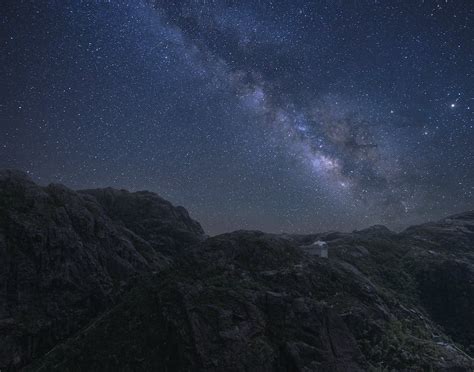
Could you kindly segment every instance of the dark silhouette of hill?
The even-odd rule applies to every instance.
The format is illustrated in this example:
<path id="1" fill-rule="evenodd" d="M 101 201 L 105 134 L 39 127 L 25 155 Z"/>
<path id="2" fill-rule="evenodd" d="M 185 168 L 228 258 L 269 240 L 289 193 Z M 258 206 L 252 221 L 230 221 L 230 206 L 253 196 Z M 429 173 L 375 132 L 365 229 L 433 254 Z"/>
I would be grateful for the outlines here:
<path id="1" fill-rule="evenodd" d="M 307 235 L 276 235 L 253 231 L 239 231 L 208 238 L 197 221 L 192 220 L 184 208 L 175 206 L 151 192 L 130 192 L 112 189 L 73 191 L 61 185 L 38 186 L 20 171 L 0 171 L 0 347 L 0 369 L 4 371 L 24 369 L 34 371 L 142 371 L 303 371 L 436 370 L 473 371 L 474 326 L 474 212 L 468 212 L 425 224 L 411 227 L 398 234 L 379 225 L 351 233 L 326 233 Z M 326 242 L 330 257 L 324 258 L 311 250 L 311 243 Z"/>

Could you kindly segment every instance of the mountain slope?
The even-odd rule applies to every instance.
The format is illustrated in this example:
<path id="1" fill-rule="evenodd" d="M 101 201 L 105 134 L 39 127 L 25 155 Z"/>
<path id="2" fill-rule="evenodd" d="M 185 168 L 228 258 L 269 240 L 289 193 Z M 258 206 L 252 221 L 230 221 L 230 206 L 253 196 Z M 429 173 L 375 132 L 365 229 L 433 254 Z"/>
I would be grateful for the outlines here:
<path id="1" fill-rule="evenodd" d="M 27 364 L 26 370 L 41 371 L 123 370 L 204 371 L 299 371 L 435 370 L 473 371 L 474 254 L 474 213 L 470 212 L 410 228 L 398 234 L 380 225 L 351 233 L 327 233 L 307 235 L 275 235 L 252 231 L 239 231 L 206 239 L 199 224 L 189 218 L 187 212 L 148 192 L 130 193 L 123 190 L 104 189 L 75 192 L 57 184 L 41 188 L 20 173 L 5 171 L 0 173 L 0 277 L 3 283 L 0 300 L 0 369 L 16 370 Z M 314 241 L 327 242 L 329 258 L 321 258 L 309 249 Z"/>
<path id="2" fill-rule="evenodd" d="M 60 185 L 38 186 L 22 173 L 8 170 L 0 172 L 0 281 L 2 285 L 0 293 L 0 370 L 12 366 L 21 366 L 47 351 L 55 344 L 79 329 L 94 317 L 114 303 L 133 278 L 166 267 L 171 259 L 153 243 L 146 240 L 125 225 L 117 222 L 107 214 L 106 208 L 91 193 L 78 193 Z M 163 227 L 159 237 L 165 241 L 169 252 L 176 247 L 201 240 L 203 232 L 198 223 L 191 220 L 186 212 L 167 203 L 154 204 L 141 213 L 142 219 L 151 218 L 156 229 Z M 142 195 L 104 189 L 103 194 L 118 194 L 119 203 L 137 204 Z M 169 224 L 179 226 L 180 235 L 167 228 Z M 137 224 L 141 221 L 136 217 Z"/>
<path id="3" fill-rule="evenodd" d="M 193 247 L 188 255 L 179 260 L 177 265 L 156 275 L 130 293 L 123 302 L 74 338 L 54 349 L 41 363 L 34 365 L 33 370 L 69 370 L 93 368 L 99 370 L 174 370 L 241 371 L 246 370 L 271 371 L 349 371 L 390 369 L 401 370 L 449 370 L 470 371 L 473 367 L 472 359 L 450 339 L 458 334 L 447 335 L 441 326 L 432 320 L 424 304 L 417 272 L 410 273 L 420 258 L 411 254 L 424 248 L 409 245 L 407 237 L 394 234 L 373 238 L 373 231 L 351 234 L 330 242 L 330 259 L 324 259 L 307 254 L 293 238 L 260 233 L 242 231 L 211 238 Z"/>

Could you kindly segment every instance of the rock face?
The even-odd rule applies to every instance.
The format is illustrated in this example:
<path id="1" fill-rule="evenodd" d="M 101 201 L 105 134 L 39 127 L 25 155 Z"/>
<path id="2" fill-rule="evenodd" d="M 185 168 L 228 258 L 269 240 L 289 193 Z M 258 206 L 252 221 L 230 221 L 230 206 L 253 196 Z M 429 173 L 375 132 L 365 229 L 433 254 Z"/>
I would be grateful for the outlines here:
<path id="1" fill-rule="evenodd" d="M 113 219 L 115 223 L 119 223 L 132 231 L 150 244 L 157 251 L 173 256 L 186 247 L 197 242 L 202 239 L 204 232 L 199 223 L 191 219 L 186 209 L 180 206 L 176 207 L 169 202 L 150 192 L 144 191 L 132 193 L 124 190 L 106 189 L 85 190 L 80 192 L 94 196 L 104 209 L 107 215 Z"/>
<path id="2" fill-rule="evenodd" d="M 55 184 L 42 189 L 20 173 L 6 171 L 0 175 L 0 282 L 5 283 L 0 293 L 0 370 L 60 371 L 119 370 L 195 371 L 323 371 L 434 370 L 473 371 L 473 316 L 474 212 L 467 213 L 409 229 L 398 234 L 379 226 L 347 234 L 275 235 L 243 230 L 206 239 L 199 224 L 189 218 L 187 212 L 148 192 L 131 193 L 110 189 L 75 192 Z M 319 240 L 327 243 L 330 258 L 321 258 L 306 251 L 304 247 Z"/>
<path id="3" fill-rule="evenodd" d="M 162 272 L 131 292 L 120 305 L 69 342 L 59 346 L 40 364 L 34 366 L 33 370 L 67 370 L 91 368 L 95 370 L 181 370 L 236 371 L 251 370 L 260 371 L 315 370 L 360 371 L 364 359 L 352 334 L 342 318 L 329 306 L 319 299 L 315 291 L 328 270 L 317 261 L 301 264 L 307 257 L 290 241 L 256 232 L 240 232 L 209 239 L 191 249 L 188 256 L 181 258 L 178 268 Z M 328 290 L 333 290 L 340 285 L 333 285 Z"/>
<path id="4" fill-rule="evenodd" d="M 434 320 L 441 325 L 454 340 L 462 345 L 473 355 L 474 351 L 474 326 L 465 326 L 474 324 L 474 211 L 448 217 L 440 221 L 412 227 L 406 230 L 402 235 L 410 238 L 410 243 L 420 248 L 412 251 L 411 255 L 416 263 L 411 266 L 416 277 L 419 293 L 424 306 Z"/>
<path id="5" fill-rule="evenodd" d="M 1 171 L 0 176 L 0 284 L 0 369 L 23 365 L 47 351 L 54 345 L 82 327 L 95 316 L 113 304 L 133 278 L 145 273 L 159 270 L 167 266 L 170 260 L 153 240 L 148 241 L 141 237 L 140 225 L 152 220 L 155 229 L 162 229 L 160 237 L 170 251 L 174 248 L 202 238 L 202 230 L 197 222 L 193 221 L 182 208 L 177 208 L 151 194 L 134 194 L 107 189 L 84 193 L 78 193 L 58 184 L 40 188 L 22 173 L 13 171 Z M 156 200 L 130 217 L 135 219 L 135 224 L 118 223 L 114 219 L 121 212 L 127 217 L 127 205 L 151 199 Z M 118 214 L 108 215 L 108 207 L 118 209 Z M 168 227 L 174 224 L 175 230 Z"/>

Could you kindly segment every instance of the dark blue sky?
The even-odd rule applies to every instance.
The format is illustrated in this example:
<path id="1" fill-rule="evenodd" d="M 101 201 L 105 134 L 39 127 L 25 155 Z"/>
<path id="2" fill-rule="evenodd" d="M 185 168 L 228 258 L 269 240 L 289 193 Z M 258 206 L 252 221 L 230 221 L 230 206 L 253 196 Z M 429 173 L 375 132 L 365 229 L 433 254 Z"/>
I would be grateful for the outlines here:
<path id="1" fill-rule="evenodd" d="M 1 46 L 0 167 L 21 168 L 42 184 L 58 182 L 74 188 L 110 187 L 154 191 L 176 204 L 184 205 L 210 234 L 243 228 L 279 232 L 312 232 L 331 229 L 349 230 L 379 223 L 395 228 L 474 208 L 473 146 L 474 142 L 473 21 L 474 6 L 471 1 L 200 1 L 8 1 L 1 6 Z"/>

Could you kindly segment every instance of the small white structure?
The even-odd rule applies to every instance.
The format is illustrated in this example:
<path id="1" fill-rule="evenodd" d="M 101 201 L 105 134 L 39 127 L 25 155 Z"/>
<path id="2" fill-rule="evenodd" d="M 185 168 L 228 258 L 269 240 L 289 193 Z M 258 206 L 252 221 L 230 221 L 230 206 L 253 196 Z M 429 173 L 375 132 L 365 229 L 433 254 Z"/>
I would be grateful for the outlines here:
<path id="1" fill-rule="evenodd" d="M 328 247 L 327 243 L 321 240 L 314 241 L 311 245 L 301 246 L 306 252 L 312 255 L 316 255 L 323 258 L 328 258 Z"/>

